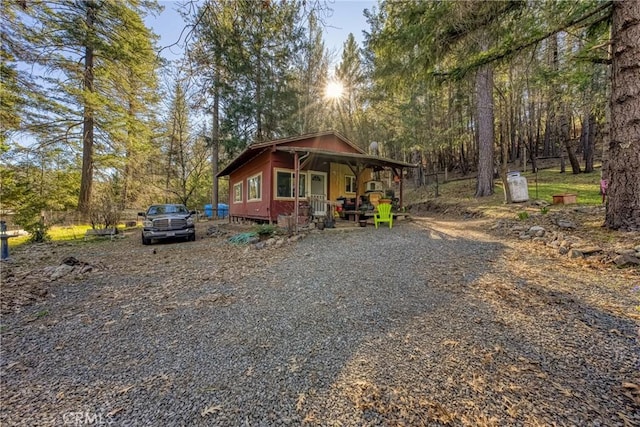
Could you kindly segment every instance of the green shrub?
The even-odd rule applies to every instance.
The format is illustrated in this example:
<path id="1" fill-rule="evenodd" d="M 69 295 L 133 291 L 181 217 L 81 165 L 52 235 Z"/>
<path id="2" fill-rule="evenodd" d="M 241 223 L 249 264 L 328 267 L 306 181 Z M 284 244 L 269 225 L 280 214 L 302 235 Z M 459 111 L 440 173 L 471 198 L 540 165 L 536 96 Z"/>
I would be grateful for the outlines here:
<path id="1" fill-rule="evenodd" d="M 260 224 L 255 226 L 255 231 L 257 235 L 263 238 L 265 237 L 269 237 L 273 236 L 276 232 L 277 231 L 277 227 L 275 225 L 271 224 Z"/>
<path id="2" fill-rule="evenodd" d="M 25 203 L 16 210 L 16 214 L 14 219 L 16 224 L 20 225 L 23 229 L 29 233 L 29 241 L 36 243 L 46 241 L 50 239 L 48 232 L 50 225 L 46 223 L 41 213 L 44 208 L 44 204 L 40 203 L 35 199 Z"/>
<path id="3" fill-rule="evenodd" d="M 528 212 L 524 211 L 517 213 L 517 215 L 519 220 L 521 221 L 525 220 L 529 218 L 529 216 Z"/>

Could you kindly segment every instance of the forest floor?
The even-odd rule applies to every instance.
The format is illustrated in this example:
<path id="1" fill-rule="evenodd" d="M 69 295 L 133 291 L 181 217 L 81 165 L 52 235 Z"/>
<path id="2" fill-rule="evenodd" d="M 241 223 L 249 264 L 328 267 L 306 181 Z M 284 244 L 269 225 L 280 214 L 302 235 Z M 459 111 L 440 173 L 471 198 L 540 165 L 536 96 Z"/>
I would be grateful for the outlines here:
<path id="1" fill-rule="evenodd" d="M 138 232 L 123 239 L 28 245 L 13 250 L 11 262 L 2 264 L 1 379 L 0 425 L 54 425 L 96 419 L 121 425 L 469 425 L 640 425 L 640 310 L 640 272 L 637 266 L 620 267 L 613 261 L 618 252 L 640 245 L 640 234 L 603 230 L 601 207 L 559 206 L 544 215 L 536 204 L 486 209 L 472 200 L 464 203 L 424 202 L 411 205 L 411 220 L 397 222 L 392 229 L 348 226 L 309 232 L 297 242 L 283 237 L 263 249 L 227 243 L 227 237 L 248 230 L 248 226 L 217 223 L 216 233 L 207 233 L 212 223 L 198 223 L 197 241 L 141 246 Z M 598 251 L 573 257 L 559 249 L 563 243 L 569 249 L 597 246 Z M 544 227 L 545 237 L 526 235 L 533 226 Z M 525 219 L 518 212 L 531 212 Z"/>

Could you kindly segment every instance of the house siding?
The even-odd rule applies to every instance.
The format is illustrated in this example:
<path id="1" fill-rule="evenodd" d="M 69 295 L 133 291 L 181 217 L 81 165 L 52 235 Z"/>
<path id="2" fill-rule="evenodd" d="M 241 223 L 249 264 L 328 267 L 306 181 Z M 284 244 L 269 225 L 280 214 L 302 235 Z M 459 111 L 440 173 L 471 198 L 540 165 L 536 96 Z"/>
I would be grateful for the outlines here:
<path id="1" fill-rule="evenodd" d="M 239 167 L 229 174 L 229 184 L 230 192 L 229 199 L 230 219 L 244 218 L 254 220 L 276 222 L 279 215 L 292 215 L 295 209 L 295 200 L 275 200 L 274 169 L 281 169 L 294 170 L 294 154 L 275 150 L 275 146 L 262 145 L 254 150 L 265 150 Z M 345 193 L 344 188 L 345 175 L 353 175 L 352 171 L 347 165 L 317 161 L 306 165 L 305 171 L 309 170 L 327 173 L 327 196 L 330 201 L 342 196 L 355 197 L 355 193 Z M 304 139 L 281 143 L 278 147 L 290 147 L 313 148 L 320 150 L 341 153 L 363 154 L 361 150 L 333 134 L 327 134 Z M 248 201 L 249 186 L 247 179 L 261 173 L 261 200 L 253 201 Z M 371 169 L 365 169 L 358 178 L 358 188 L 361 195 L 364 191 L 364 182 L 371 178 Z M 233 186 L 242 181 L 242 202 L 233 202 Z"/>
<path id="2" fill-rule="evenodd" d="M 270 153 L 266 151 L 243 166 L 230 175 L 230 187 L 232 190 L 234 183 L 243 182 L 243 194 L 241 203 L 233 203 L 233 191 L 230 192 L 229 209 L 230 218 L 239 217 L 261 220 L 269 220 L 270 201 L 272 197 L 271 180 L 271 170 Z M 262 174 L 261 187 L 261 200 L 255 201 L 248 201 L 248 188 L 247 179 L 260 173 Z"/>
<path id="3" fill-rule="evenodd" d="M 329 191 L 328 198 L 331 200 L 337 200 L 338 197 L 343 197 L 354 198 L 357 193 L 345 193 L 345 178 L 347 175 L 351 176 L 355 176 L 354 173 L 347 165 L 335 163 L 331 163 L 330 167 L 329 182 Z M 363 195 L 365 188 L 365 182 L 371 179 L 372 173 L 372 169 L 364 169 L 361 173 L 357 180 L 358 184 L 358 193 Z"/>

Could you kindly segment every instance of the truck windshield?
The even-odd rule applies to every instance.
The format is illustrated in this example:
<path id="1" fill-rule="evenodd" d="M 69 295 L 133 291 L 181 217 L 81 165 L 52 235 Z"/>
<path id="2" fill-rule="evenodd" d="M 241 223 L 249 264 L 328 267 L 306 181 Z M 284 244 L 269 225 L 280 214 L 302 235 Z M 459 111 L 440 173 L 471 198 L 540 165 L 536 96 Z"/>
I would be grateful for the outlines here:
<path id="1" fill-rule="evenodd" d="M 160 205 L 156 206 L 151 206 L 148 210 L 147 215 L 153 215 L 172 214 L 174 213 L 185 214 L 189 213 L 188 212 L 185 206 L 179 205 Z"/>

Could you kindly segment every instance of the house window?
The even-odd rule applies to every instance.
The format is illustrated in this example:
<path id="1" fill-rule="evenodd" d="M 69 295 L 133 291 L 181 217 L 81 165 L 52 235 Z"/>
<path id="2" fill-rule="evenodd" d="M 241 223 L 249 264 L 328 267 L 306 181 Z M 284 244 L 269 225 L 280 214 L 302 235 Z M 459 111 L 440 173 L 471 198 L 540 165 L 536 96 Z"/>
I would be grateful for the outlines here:
<path id="1" fill-rule="evenodd" d="M 276 170 L 276 198 L 295 198 L 295 172 L 288 170 Z M 300 175 L 300 186 L 299 197 L 306 197 L 306 174 L 302 173 Z"/>
<path id="2" fill-rule="evenodd" d="M 261 187 L 262 173 L 255 175 L 248 178 L 247 179 L 248 192 L 247 199 L 249 201 L 257 201 L 261 200 Z"/>
<path id="3" fill-rule="evenodd" d="M 243 200 L 243 182 L 239 182 L 233 185 L 233 202 L 236 203 L 241 203 Z"/>
<path id="4" fill-rule="evenodd" d="M 355 176 L 346 175 L 345 178 L 345 192 L 348 193 L 355 193 L 356 191 L 356 180 Z"/>

